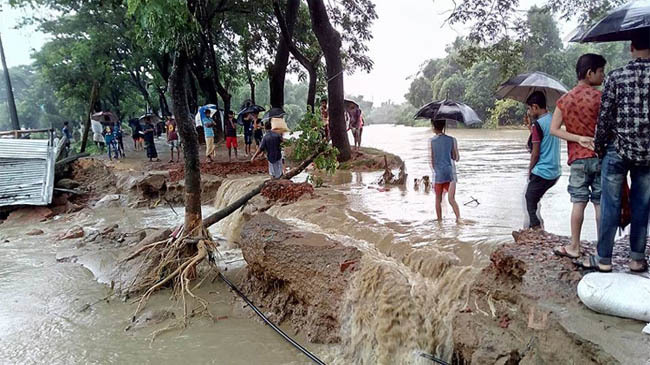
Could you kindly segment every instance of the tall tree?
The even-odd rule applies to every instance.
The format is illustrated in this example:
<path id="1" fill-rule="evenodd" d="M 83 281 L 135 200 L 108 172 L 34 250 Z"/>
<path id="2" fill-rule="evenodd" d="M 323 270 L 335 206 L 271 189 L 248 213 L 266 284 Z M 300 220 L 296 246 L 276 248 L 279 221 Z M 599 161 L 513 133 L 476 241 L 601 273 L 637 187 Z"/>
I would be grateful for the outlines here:
<path id="1" fill-rule="evenodd" d="M 345 124 L 344 109 L 344 71 L 341 56 L 341 36 L 334 28 L 330 22 L 328 13 L 323 0 L 308 0 L 312 26 L 325 57 L 327 73 L 327 85 L 329 109 L 329 123 L 333 146 L 339 150 L 339 161 L 348 161 L 351 157 L 351 150 L 347 134 L 347 129 Z"/>
<path id="2" fill-rule="evenodd" d="M 285 21 L 284 27 L 287 34 L 286 37 L 281 37 L 278 43 L 274 63 L 269 65 L 270 99 L 271 107 L 284 107 L 284 94 L 285 78 L 289 61 L 291 39 L 296 21 L 300 4 L 300 0 L 288 0 L 287 3 L 284 17 Z"/>
<path id="3" fill-rule="evenodd" d="M 15 102 L 14 95 L 8 68 L 6 62 L 4 50 L 1 37 L 0 38 L 0 54 L 4 73 L 6 89 L 7 101 L 10 114 L 11 123 L 14 130 L 19 130 L 20 126 Z"/>

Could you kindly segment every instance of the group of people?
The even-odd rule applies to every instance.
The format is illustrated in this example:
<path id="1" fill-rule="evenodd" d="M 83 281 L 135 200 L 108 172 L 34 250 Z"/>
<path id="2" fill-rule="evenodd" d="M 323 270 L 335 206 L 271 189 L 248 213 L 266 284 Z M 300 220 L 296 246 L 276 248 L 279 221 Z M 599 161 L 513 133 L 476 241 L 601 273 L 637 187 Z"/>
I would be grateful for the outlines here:
<path id="1" fill-rule="evenodd" d="M 283 131 L 273 129 L 271 119 L 263 123 L 259 116 L 259 112 L 243 112 L 240 116 L 242 120 L 245 151 L 246 155 L 251 157 L 251 161 L 255 160 L 260 154 L 264 152 L 268 161 L 269 169 L 269 174 L 275 178 L 279 178 L 283 175 L 282 150 L 283 137 L 282 136 Z M 232 163 L 232 153 L 234 152 L 235 159 L 238 159 L 238 145 L 237 124 L 233 111 L 228 111 L 224 122 L 225 146 L 228 151 L 228 161 Z M 215 136 L 214 128 L 216 124 L 211 110 L 207 109 L 204 116 L 201 120 L 206 142 L 206 159 L 211 162 L 216 159 Z M 257 149 L 253 154 L 252 150 L 252 145 L 254 139 Z"/>
<path id="2" fill-rule="evenodd" d="M 630 272 L 644 272 L 648 270 L 648 263 L 645 257 L 650 206 L 650 39 L 647 35 L 638 37 L 631 42 L 630 50 L 633 60 L 623 67 L 612 71 L 605 77 L 606 59 L 596 54 L 584 54 L 577 60 L 576 69 L 578 84 L 558 100 L 554 112 L 550 112 L 545 93 L 536 90 L 526 99 L 527 115 L 533 122 L 530 126 L 529 150 L 531 154 L 528 170 L 528 183 L 525 194 L 528 223 L 526 228 L 543 229 L 543 222 L 539 213 L 539 204 L 545 193 L 556 184 L 561 175 L 560 154 L 560 139 L 566 140 L 570 170 L 568 191 L 573 204 L 571 218 L 571 244 L 554 248 L 555 255 L 574 259 L 575 264 L 584 268 L 604 272 L 612 272 L 612 259 L 615 236 L 619 227 L 626 224 L 621 222 L 622 206 L 630 205 Z M 444 133 L 444 121 L 432 121 L 435 136 L 430 140 L 431 162 L 435 175 L 436 209 L 439 220 L 441 216 L 440 204 L 444 192 L 449 191 L 449 201 L 458 220 L 461 216 L 454 196 L 456 183 L 455 162 L 459 160 L 457 141 Z M 587 256 L 581 260 L 582 252 L 580 241 L 585 209 L 590 201 L 594 206 L 598 233 L 597 254 Z M 632 184 L 627 187 L 628 173 Z M 596 89 L 604 83 L 602 91 Z"/>
<path id="3" fill-rule="evenodd" d="M 353 102 L 346 100 L 344 104 L 345 106 L 345 113 L 344 115 L 347 127 L 347 131 L 351 131 L 354 139 L 354 148 L 359 152 L 361 145 L 361 140 L 364 124 L 363 113 L 359 105 Z M 328 102 L 327 98 L 322 98 L 320 102 L 320 110 L 321 118 L 324 124 L 324 129 L 323 133 L 328 140 L 331 138 L 329 124 L 329 115 Z"/>

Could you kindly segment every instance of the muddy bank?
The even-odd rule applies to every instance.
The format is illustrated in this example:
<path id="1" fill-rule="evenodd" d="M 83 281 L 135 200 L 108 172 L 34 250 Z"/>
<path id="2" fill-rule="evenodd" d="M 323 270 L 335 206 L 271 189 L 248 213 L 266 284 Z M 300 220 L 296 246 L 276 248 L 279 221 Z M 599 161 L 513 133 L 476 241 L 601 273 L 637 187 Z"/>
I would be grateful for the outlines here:
<path id="1" fill-rule="evenodd" d="M 71 164 L 66 176 L 79 185 L 78 189 L 91 204 L 104 200 L 100 205 L 105 206 L 112 206 L 127 205 L 131 207 L 155 207 L 161 204 L 184 204 L 184 180 L 177 178 L 178 170 L 168 169 L 163 166 L 149 166 L 140 170 L 136 170 L 102 159 L 88 158 L 79 160 Z M 202 197 L 204 204 L 212 201 L 223 180 L 223 177 L 207 174 L 201 176 Z"/>
<path id="2" fill-rule="evenodd" d="M 300 331 L 311 341 L 322 343 L 339 342 L 341 302 L 349 281 L 361 257 L 361 252 L 353 247 L 347 247 L 324 235 L 296 230 L 277 219 L 265 214 L 259 214 L 246 223 L 242 232 L 242 242 L 241 247 L 244 258 L 248 264 L 248 275 L 242 286 L 243 290 L 265 309 L 272 320 L 278 323 L 289 322 L 296 332 Z"/>
<path id="3" fill-rule="evenodd" d="M 569 239 L 543 232 L 520 231 L 512 233 L 516 241 L 502 246 L 491 255 L 491 264 L 483 270 L 472 285 L 467 304 L 454 318 L 454 362 L 461 364 L 515 363 L 546 364 L 646 364 L 650 359 L 650 337 L 641 334 L 643 323 L 596 314 L 581 304 L 576 294 L 576 287 L 583 274 L 575 268 L 569 259 L 556 257 L 552 252 L 554 246 L 569 243 Z M 618 244 L 615 255 L 615 263 L 626 263 L 626 245 Z M 585 243 L 589 251 L 593 251 L 593 244 Z"/>
<path id="4" fill-rule="evenodd" d="M 402 164 L 402 159 L 398 156 L 378 149 L 367 147 L 363 147 L 358 151 L 352 151 L 352 156 L 351 160 L 341 163 L 339 167 L 342 170 L 359 171 L 357 172 L 383 170 L 386 165 L 384 158 L 385 155 L 388 165 L 388 169 L 398 169 Z"/>

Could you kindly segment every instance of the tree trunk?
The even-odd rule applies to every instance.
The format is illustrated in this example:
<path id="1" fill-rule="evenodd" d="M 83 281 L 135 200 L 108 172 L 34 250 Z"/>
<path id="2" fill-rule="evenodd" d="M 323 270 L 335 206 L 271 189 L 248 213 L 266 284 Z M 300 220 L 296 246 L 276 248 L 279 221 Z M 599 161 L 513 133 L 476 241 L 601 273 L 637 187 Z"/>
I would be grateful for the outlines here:
<path id="1" fill-rule="evenodd" d="M 91 128 L 91 114 L 93 113 L 96 100 L 98 94 L 99 88 L 97 81 L 93 82 L 89 104 L 88 111 L 85 121 L 84 128 L 80 150 L 80 153 L 84 153 L 87 145 L 88 135 L 89 131 Z"/>
<path id="2" fill-rule="evenodd" d="M 176 53 L 169 81 L 169 88 L 171 95 L 173 105 L 174 115 L 180 136 L 185 144 L 183 149 L 184 157 L 185 189 L 185 232 L 191 232 L 196 228 L 200 226 L 202 221 L 201 206 L 201 184 L 199 150 L 197 135 L 192 116 L 189 109 L 186 89 L 188 72 L 187 66 L 188 60 L 185 50 L 181 49 Z"/>
<path id="3" fill-rule="evenodd" d="M 272 107 L 277 107 L 282 108 L 284 105 L 284 91 L 286 71 L 288 66 L 290 49 L 286 37 L 281 37 L 279 41 L 274 62 L 269 68 L 270 103 Z M 292 37 L 297 17 L 300 4 L 300 0 L 288 0 L 287 3 L 285 17 L 287 30 L 289 39 Z"/>
<path id="4" fill-rule="evenodd" d="M 161 112 L 163 116 L 167 116 L 172 115 L 169 108 L 165 94 L 163 88 L 158 87 L 159 99 L 160 106 Z"/>
<path id="5" fill-rule="evenodd" d="M 2 64 L 4 71 L 5 80 L 7 92 L 7 99 L 10 116 L 11 121 L 13 130 L 20 130 L 20 126 L 18 117 L 13 90 L 10 77 L 8 68 L 6 62 L 5 55 L 3 47 L 1 37 L 0 39 L 0 53 Z"/>
<path id="6" fill-rule="evenodd" d="M 287 21 L 281 11 L 279 0 L 274 0 L 273 4 L 274 12 L 280 27 L 282 38 L 285 41 L 290 52 L 303 67 L 307 70 L 309 77 L 309 83 L 307 101 L 307 105 L 310 106 L 312 113 L 315 109 L 316 86 L 317 80 L 317 66 L 321 56 L 319 55 L 312 60 L 310 60 L 300 52 L 293 41 L 291 33 L 288 28 Z M 290 19 L 289 21 L 295 23 L 296 19 Z M 294 15 L 297 17 L 297 13 L 295 14 L 287 14 L 287 16 Z"/>
<path id="7" fill-rule="evenodd" d="M 245 67 L 247 76 L 247 80 L 250 88 L 250 98 L 253 104 L 256 104 L 255 95 L 255 83 L 252 76 L 252 71 L 251 73 L 249 58 L 248 53 L 245 49 L 245 56 L 244 54 L 245 63 Z"/>
<path id="8" fill-rule="evenodd" d="M 340 35 L 331 25 L 323 0 L 308 0 L 308 2 L 312 26 L 325 57 L 328 82 L 327 85 L 328 90 L 329 114 L 329 120 L 330 132 L 333 145 L 339 150 L 338 161 L 348 161 L 351 157 L 351 151 L 347 133 L 347 127 L 345 124 L 343 67 L 340 53 L 341 39 Z"/>

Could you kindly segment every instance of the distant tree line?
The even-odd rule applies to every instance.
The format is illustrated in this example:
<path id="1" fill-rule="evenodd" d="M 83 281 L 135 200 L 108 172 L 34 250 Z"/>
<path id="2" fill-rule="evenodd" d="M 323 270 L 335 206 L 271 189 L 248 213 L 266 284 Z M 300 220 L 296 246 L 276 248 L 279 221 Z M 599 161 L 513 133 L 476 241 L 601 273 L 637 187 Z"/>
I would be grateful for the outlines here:
<path id="1" fill-rule="evenodd" d="M 544 8 L 533 7 L 528 11 L 524 20 L 519 24 L 521 35 L 515 42 L 511 38 L 506 50 L 498 42 L 485 45 L 470 37 L 458 38 L 446 48 L 447 56 L 440 59 L 433 59 L 424 63 L 414 76 L 405 97 L 410 107 L 401 105 L 385 106 L 395 114 L 406 112 L 410 113 L 429 102 L 446 98 L 463 102 L 471 106 L 485 122 L 485 126 L 492 127 L 498 125 L 514 125 L 521 124 L 525 110 L 522 104 L 507 100 L 497 100 L 494 94 L 500 83 L 517 74 L 529 71 L 542 71 L 557 78 L 570 88 L 576 84 L 575 63 L 580 55 L 589 52 L 601 54 L 608 60 L 607 70 L 620 66 L 628 61 L 628 49 L 625 43 L 585 44 L 569 43 L 566 47 L 560 37 L 560 32 L 551 12 Z M 412 118 L 402 118 L 395 116 L 399 124 L 416 125 Z"/>

